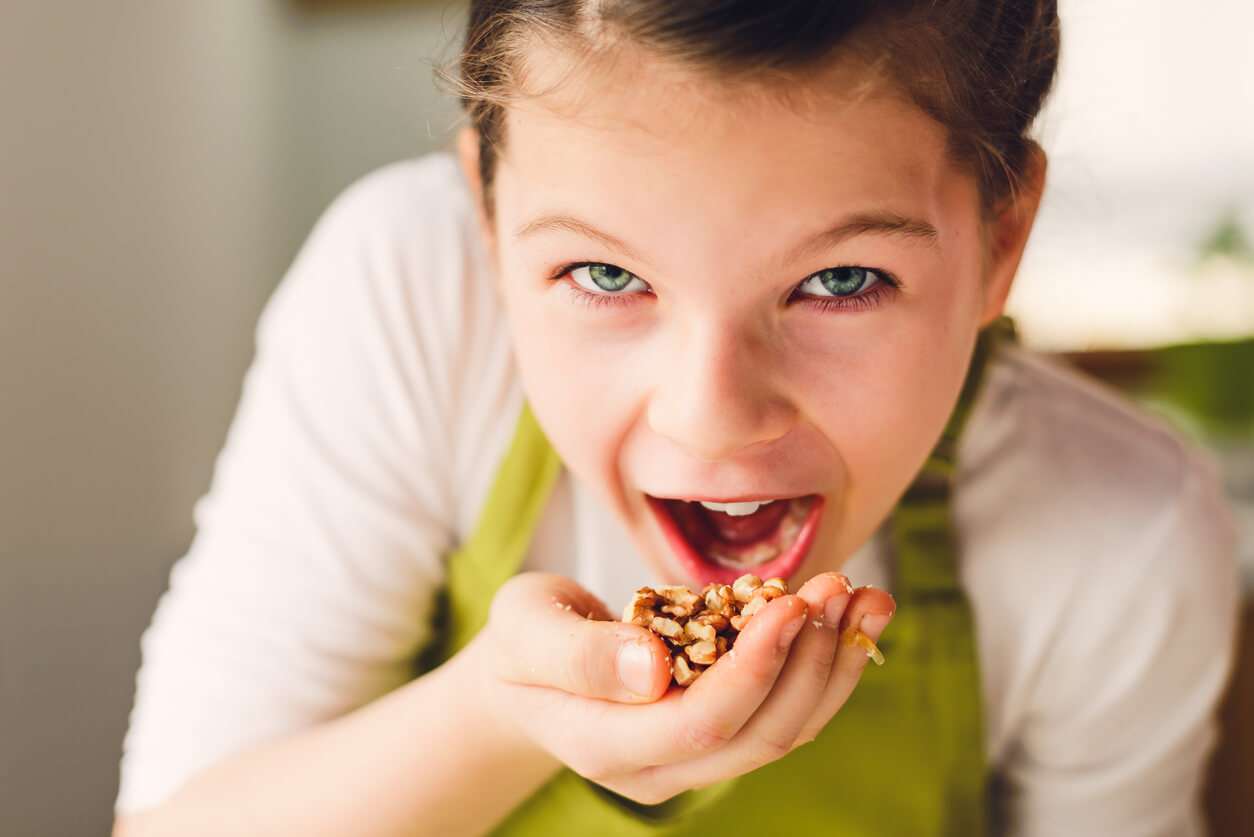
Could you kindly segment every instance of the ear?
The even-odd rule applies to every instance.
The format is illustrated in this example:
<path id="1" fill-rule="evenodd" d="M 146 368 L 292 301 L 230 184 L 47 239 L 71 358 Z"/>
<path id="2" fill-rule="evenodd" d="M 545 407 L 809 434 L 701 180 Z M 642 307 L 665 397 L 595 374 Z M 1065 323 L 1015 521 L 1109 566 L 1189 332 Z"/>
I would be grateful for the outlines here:
<path id="1" fill-rule="evenodd" d="M 482 233 L 491 251 L 494 245 L 493 230 L 488 213 L 479 164 L 479 150 L 480 136 L 478 131 L 472 127 L 465 127 L 460 130 L 457 136 L 456 149 L 462 173 L 469 187 L 476 206 L 476 213 Z"/>
<path id="2" fill-rule="evenodd" d="M 456 140 L 456 151 L 463 174 L 472 191 L 481 202 L 482 184 L 478 165 L 479 151 L 479 134 L 473 127 L 467 126 L 459 130 Z"/>
<path id="3" fill-rule="evenodd" d="M 1032 143 L 1029 153 L 1026 170 L 1013 199 L 1000 208 L 991 224 L 988 237 L 988 272 L 985 283 L 985 302 L 980 326 L 987 326 L 1001 315 L 1011 288 L 1043 194 L 1047 164 L 1046 155 L 1039 145 Z"/>

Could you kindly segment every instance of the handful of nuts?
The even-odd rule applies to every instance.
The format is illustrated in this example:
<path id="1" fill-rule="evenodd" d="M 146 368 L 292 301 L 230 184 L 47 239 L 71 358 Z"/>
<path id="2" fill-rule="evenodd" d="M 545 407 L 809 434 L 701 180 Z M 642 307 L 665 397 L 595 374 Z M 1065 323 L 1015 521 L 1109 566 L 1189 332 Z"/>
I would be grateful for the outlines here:
<path id="1" fill-rule="evenodd" d="M 642 626 L 661 636 L 671 651 L 673 681 L 681 687 L 689 686 L 702 672 L 730 650 L 739 633 L 755 613 L 769 602 L 788 593 L 787 583 L 781 578 L 773 578 L 763 582 L 756 575 L 744 574 L 730 585 L 708 584 L 699 595 L 684 586 L 639 589 L 624 610 L 622 621 Z M 876 665 L 883 665 L 884 658 L 873 641 L 856 628 L 849 626 L 841 631 L 841 641 L 844 645 L 860 647 Z"/>
<path id="2" fill-rule="evenodd" d="M 644 587 L 637 591 L 624 611 L 622 621 L 648 628 L 665 640 L 671 652 L 673 680 L 680 686 L 687 686 L 696 680 L 705 669 L 730 650 L 737 636 L 754 613 L 769 602 L 788 593 L 787 583 L 781 578 L 773 578 L 765 582 L 751 574 L 745 574 L 730 585 L 709 583 L 699 595 L 684 586 Z"/>

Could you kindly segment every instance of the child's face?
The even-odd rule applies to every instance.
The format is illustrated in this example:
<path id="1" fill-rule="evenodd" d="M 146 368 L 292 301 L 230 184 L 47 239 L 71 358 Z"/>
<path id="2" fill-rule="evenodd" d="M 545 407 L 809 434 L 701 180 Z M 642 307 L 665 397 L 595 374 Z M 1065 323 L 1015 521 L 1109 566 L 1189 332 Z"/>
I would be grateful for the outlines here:
<path id="1" fill-rule="evenodd" d="M 511 107 L 494 187 L 491 237 L 524 389 L 543 428 L 570 469 L 615 515 L 662 579 L 701 584 L 742 574 L 801 576 L 839 567 L 879 526 L 929 454 L 956 401 L 978 329 L 999 313 L 1022 241 L 1007 254 L 994 243 L 1006 237 L 983 227 L 974 180 L 948 163 L 942 130 L 916 109 L 888 95 L 846 96 L 859 77 L 840 69 L 789 101 L 766 93 L 739 93 L 642 57 L 620 63 L 603 82 L 576 76 L 555 86 L 557 92 Z M 732 502 L 777 501 L 743 516 L 662 500 Z"/>

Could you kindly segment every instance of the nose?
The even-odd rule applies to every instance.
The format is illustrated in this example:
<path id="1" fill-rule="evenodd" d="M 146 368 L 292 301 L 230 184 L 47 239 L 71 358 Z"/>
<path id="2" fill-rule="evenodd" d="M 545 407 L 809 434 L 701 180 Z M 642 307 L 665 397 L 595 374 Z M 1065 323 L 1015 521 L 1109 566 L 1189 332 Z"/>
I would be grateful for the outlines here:
<path id="1" fill-rule="evenodd" d="M 680 339 L 676 351 L 662 361 L 646 411 L 650 429 L 675 443 L 696 458 L 707 461 L 725 460 L 755 445 L 782 438 L 794 424 L 798 412 L 783 391 L 784 370 L 780 369 L 764 341 L 724 326 L 710 325 L 693 329 Z"/>

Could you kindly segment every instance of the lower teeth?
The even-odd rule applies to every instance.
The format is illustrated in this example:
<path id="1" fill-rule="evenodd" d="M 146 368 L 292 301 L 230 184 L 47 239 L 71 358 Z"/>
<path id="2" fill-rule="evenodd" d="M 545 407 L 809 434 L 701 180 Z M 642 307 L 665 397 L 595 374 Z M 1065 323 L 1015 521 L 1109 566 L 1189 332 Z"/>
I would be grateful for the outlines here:
<path id="1" fill-rule="evenodd" d="M 714 562 L 734 568 L 745 568 L 754 566 L 776 558 L 782 551 L 778 545 L 773 543 L 759 543 L 747 551 L 734 555 L 723 552 L 716 546 L 709 551 L 706 557 Z"/>
<path id="2" fill-rule="evenodd" d="M 776 533 L 767 541 L 759 542 L 752 547 L 734 554 L 724 551 L 719 543 L 713 544 L 704 556 L 713 562 L 736 569 L 747 568 L 773 560 L 781 555 L 787 546 L 791 546 L 795 542 L 808 508 L 808 504 L 792 503 L 788 514 L 783 517 Z"/>

